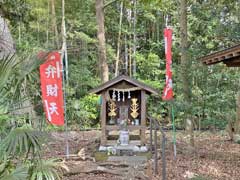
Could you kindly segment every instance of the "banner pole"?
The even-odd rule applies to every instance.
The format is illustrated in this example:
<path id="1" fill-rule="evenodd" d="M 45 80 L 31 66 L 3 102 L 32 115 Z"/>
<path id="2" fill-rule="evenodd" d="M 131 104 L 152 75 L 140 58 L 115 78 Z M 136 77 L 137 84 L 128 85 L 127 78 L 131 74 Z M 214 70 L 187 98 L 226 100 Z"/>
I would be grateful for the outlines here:
<path id="1" fill-rule="evenodd" d="M 66 107 L 67 103 L 66 99 L 67 95 L 68 81 L 68 61 L 67 50 L 66 37 L 66 33 L 65 16 L 65 0 L 62 0 L 62 41 L 63 39 L 62 48 L 62 56 L 63 70 L 63 76 L 64 94 L 64 115 L 65 127 L 65 131 L 66 149 L 66 154 L 67 160 L 69 157 L 69 138 L 68 129 L 67 112 Z"/>
<path id="2" fill-rule="evenodd" d="M 66 107 L 67 103 L 66 100 L 67 94 L 66 90 L 67 92 L 67 88 L 66 73 L 66 66 L 64 66 L 64 65 L 66 61 L 65 53 L 63 50 L 62 55 L 63 70 L 62 74 L 63 78 L 63 88 L 64 94 L 63 92 L 64 96 L 63 95 L 64 99 L 64 123 L 65 133 L 66 149 L 65 149 L 67 160 L 69 157 L 69 140 L 68 142 L 69 138 L 68 129 L 67 112 Z"/>

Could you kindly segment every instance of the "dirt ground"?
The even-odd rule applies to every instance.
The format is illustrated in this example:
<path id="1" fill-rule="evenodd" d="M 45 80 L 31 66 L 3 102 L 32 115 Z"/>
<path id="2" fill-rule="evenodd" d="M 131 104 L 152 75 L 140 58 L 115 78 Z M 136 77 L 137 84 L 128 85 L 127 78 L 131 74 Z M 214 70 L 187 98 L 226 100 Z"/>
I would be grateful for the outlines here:
<path id="1" fill-rule="evenodd" d="M 227 135 L 223 132 L 214 133 L 206 132 L 195 132 L 195 149 L 188 147 L 187 143 L 188 139 L 183 132 L 177 132 L 177 156 L 174 160 L 171 132 L 167 132 L 166 160 L 167 166 L 167 180 L 183 180 L 187 179 L 202 180 L 240 180 L 240 144 L 236 144 L 230 141 Z M 159 167 L 157 176 L 153 176 L 153 161 L 149 160 L 141 170 L 137 167 L 127 167 L 116 164 L 111 164 L 95 162 L 93 156 L 94 152 L 99 145 L 100 132 L 95 130 L 91 131 L 82 131 L 80 132 L 72 131 L 68 133 L 70 156 L 69 160 L 66 160 L 65 153 L 66 142 L 65 140 L 66 134 L 59 132 L 51 133 L 52 137 L 46 148 L 46 152 L 45 154 L 46 158 L 59 158 L 64 159 L 65 163 L 69 168 L 70 171 L 64 173 L 63 180 L 97 180 L 148 179 L 156 180 L 161 178 L 161 155 L 159 158 Z M 159 149 L 159 155 L 161 150 Z"/>

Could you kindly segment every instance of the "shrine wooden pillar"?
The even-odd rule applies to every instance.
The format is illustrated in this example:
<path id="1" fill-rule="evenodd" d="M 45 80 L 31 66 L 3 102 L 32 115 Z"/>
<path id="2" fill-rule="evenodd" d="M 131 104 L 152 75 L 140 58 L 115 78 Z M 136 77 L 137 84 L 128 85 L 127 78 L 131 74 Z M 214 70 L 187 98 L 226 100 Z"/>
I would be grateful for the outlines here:
<path id="1" fill-rule="evenodd" d="M 106 97 L 106 91 L 103 91 L 101 95 L 102 96 L 101 109 L 100 115 L 101 123 L 101 145 L 105 146 L 107 143 L 106 125 L 106 102 L 107 104 Z"/>
<path id="2" fill-rule="evenodd" d="M 146 132 L 146 92 L 143 90 L 141 90 L 141 124 L 140 135 L 141 145 L 145 145 L 146 143 L 145 130 Z"/>

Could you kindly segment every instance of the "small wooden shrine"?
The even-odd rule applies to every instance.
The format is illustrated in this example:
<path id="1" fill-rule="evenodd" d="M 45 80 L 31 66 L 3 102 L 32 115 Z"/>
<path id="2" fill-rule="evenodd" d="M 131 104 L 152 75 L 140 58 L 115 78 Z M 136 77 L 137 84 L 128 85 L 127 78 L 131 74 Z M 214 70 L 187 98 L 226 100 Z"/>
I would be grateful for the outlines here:
<path id="1" fill-rule="evenodd" d="M 108 140 L 108 133 L 111 131 L 119 131 L 124 129 L 130 132 L 132 131 L 139 130 L 141 145 L 145 145 L 146 143 L 145 133 L 146 129 L 146 95 L 149 94 L 157 95 L 158 93 L 156 90 L 139 81 L 129 77 L 125 75 L 121 75 L 95 88 L 90 92 L 96 94 L 101 95 L 101 115 L 100 113 L 101 129 L 102 133 L 101 138 L 101 145 L 106 147 Z"/>

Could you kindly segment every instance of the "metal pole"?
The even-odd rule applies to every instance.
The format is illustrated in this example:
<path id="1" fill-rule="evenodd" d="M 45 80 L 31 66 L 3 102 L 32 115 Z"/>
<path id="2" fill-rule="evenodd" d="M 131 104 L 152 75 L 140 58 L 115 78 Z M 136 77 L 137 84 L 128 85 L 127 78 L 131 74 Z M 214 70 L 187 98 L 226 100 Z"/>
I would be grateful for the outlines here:
<path id="1" fill-rule="evenodd" d="M 65 148 L 67 159 L 69 158 L 69 146 L 68 137 L 69 139 L 68 134 L 68 130 L 67 121 L 67 117 L 66 112 L 67 114 L 66 107 L 66 103 L 67 105 L 66 98 L 66 88 L 67 90 L 66 86 L 65 73 L 65 68 L 67 68 L 63 66 L 63 73 L 62 71 L 63 82 L 64 98 L 64 119 L 65 123 L 64 121 L 65 127 L 65 133 L 66 149 Z M 63 53 L 62 58 L 62 66 L 63 64 L 64 52 L 61 53 Z"/>
<path id="2" fill-rule="evenodd" d="M 66 101 L 68 82 L 68 64 L 67 51 L 66 38 L 66 34 L 65 17 L 65 0 L 62 0 L 62 37 L 63 41 L 62 48 L 62 61 L 63 65 L 65 64 L 63 75 L 64 94 L 64 112 L 65 128 L 66 148 L 66 152 L 67 160 L 69 157 L 69 144 L 68 125 L 66 112 L 66 106 L 67 102 Z M 64 58 L 64 62 L 63 64 L 63 60 Z"/>
<path id="3" fill-rule="evenodd" d="M 150 149 L 151 153 L 153 149 L 152 138 L 152 125 L 153 121 L 152 123 L 152 118 L 150 118 Z"/>
<path id="4" fill-rule="evenodd" d="M 172 121 L 172 125 L 173 137 L 173 141 L 174 155 L 174 159 L 176 159 L 176 153 L 177 155 L 176 148 L 176 129 L 175 125 L 174 112 L 173 103 L 171 103 L 171 107 Z"/>
<path id="5" fill-rule="evenodd" d="M 154 126 L 155 124 L 154 137 L 154 173 L 155 175 L 158 174 L 158 159 L 157 155 L 158 157 L 157 150 L 157 126 L 155 122 Z"/>
<path id="6" fill-rule="evenodd" d="M 162 134 L 162 144 L 161 142 L 162 146 L 162 179 L 165 180 L 166 180 L 166 162 L 165 153 L 165 149 L 166 137 L 164 132 L 162 128 L 161 129 L 159 122 L 158 125 L 157 125 L 159 129 L 161 134 Z"/>
<path id="7" fill-rule="evenodd" d="M 166 180 L 166 166 L 165 151 L 165 143 L 166 137 L 165 139 L 165 135 L 163 132 L 162 137 L 162 179 L 165 180 Z"/>

